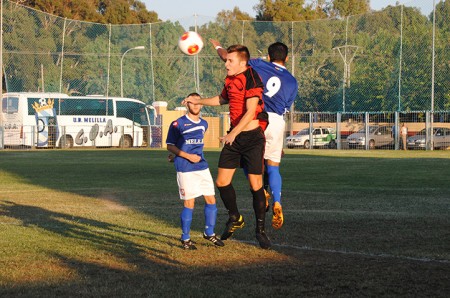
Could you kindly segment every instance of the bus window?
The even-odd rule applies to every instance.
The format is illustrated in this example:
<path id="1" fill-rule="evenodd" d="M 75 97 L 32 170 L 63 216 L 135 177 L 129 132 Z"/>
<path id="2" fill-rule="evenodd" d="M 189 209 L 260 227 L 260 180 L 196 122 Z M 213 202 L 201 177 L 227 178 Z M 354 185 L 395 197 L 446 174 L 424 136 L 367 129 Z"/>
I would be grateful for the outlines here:
<path id="1" fill-rule="evenodd" d="M 109 116 L 113 116 L 114 114 L 113 104 L 113 100 L 109 99 L 107 99 L 107 111 L 106 115 Z"/>
<path id="2" fill-rule="evenodd" d="M 69 98 L 65 99 L 60 99 L 60 115 L 86 115 L 103 116 L 107 115 L 107 103 L 108 100 L 104 99 L 82 98 Z M 110 106 L 108 103 L 108 109 Z M 108 114 L 110 114 L 109 110 Z"/>
<path id="3" fill-rule="evenodd" d="M 146 106 L 141 103 L 134 102 L 128 101 L 118 101 L 120 100 L 116 101 L 116 117 L 121 117 L 126 118 L 141 125 L 149 125 L 149 122 L 147 116 L 146 109 L 147 111 Z"/>
<path id="4" fill-rule="evenodd" d="M 155 125 L 156 123 L 156 116 L 157 118 L 156 112 L 154 107 L 150 105 L 147 105 L 147 109 L 150 121 L 150 125 Z"/>
<path id="5" fill-rule="evenodd" d="M 29 98 L 27 99 L 28 111 L 28 115 L 35 115 L 36 112 L 34 108 L 33 109 L 33 104 L 36 103 L 40 104 L 42 98 Z M 53 107 L 55 110 L 57 116 L 59 113 L 59 99 L 57 98 L 51 98 L 51 99 L 54 103 Z M 49 99 L 45 99 L 46 103 L 48 100 Z"/>
<path id="6" fill-rule="evenodd" d="M 9 114 L 13 114 L 18 112 L 18 108 L 19 100 L 17 97 L 7 97 L 2 99 L 2 112 L 5 113 Z"/>

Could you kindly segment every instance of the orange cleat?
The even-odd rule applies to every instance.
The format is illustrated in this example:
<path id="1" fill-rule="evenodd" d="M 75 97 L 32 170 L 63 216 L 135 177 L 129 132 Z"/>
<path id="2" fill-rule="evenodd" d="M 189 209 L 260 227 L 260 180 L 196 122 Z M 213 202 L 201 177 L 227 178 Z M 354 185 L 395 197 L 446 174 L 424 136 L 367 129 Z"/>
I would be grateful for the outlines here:
<path id="1" fill-rule="evenodd" d="M 281 204 L 279 202 L 275 202 L 273 206 L 273 210 L 272 227 L 277 230 L 281 228 L 283 224 L 284 220 Z"/>

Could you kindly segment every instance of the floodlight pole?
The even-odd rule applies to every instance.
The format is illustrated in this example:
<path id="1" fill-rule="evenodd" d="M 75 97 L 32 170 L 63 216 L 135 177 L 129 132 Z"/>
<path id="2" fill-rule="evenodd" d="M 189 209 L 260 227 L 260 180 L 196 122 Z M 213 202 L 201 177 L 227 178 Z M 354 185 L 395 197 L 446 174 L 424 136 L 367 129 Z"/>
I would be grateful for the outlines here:
<path id="1" fill-rule="evenodd" d="M 124 57 L 129 51 L 134 50 L 141 50 L 145 49 L 145 46 L 137 46 L 133 48 L 131 48 L 129 49 L 124 52 L 121 58 L 120 66 L 120 70 L 121 74 L 120 78 L 121 86 L 120 84 L 121 93 L 121 97 L 123 97 L 123 61 Z"/>
<path id="2" fill-rule="evenodd" d="M 195 88 L 196 92 L 200 94 L 201 93 L 200 91 L 199 72 L 199 61 L 198 54 L 194 56 L 194 68 L 195 84 Z M 195 12 L 194 16 L 195 20 L 195 25 L 194 29 L 197 34 L 197 20 L 198 16 Z"/>
<path id="3" fill-rule="evenodd" d="M 348 45 L 344 45 L 346 46 L 341 46 L 333 48 L 333 50 L 337 50 L 343 60 L 344 64 L 343 85 L 342 108 L 342 112 L 345 112 L 345 108 L 346 92 L 345 94 L 346 87 L 350 87 L 350 76 L 351 74 L 350 67 L 357 52 L 360 47 L 358 46 Z M 351 49 L 355 51 L 352 53 L 348 53 L 350 48 Z M 348 57 L 347 52 L 350 56 L 351 54 L 350 58 L 346 58 Z M 342 51 L 340 50 L 343 49 Z"/>
<path id="4" fill-rule="evenodd" d="M 436 13 L 436 9 L 435 0 L 433 0 L 433 19 L 432 40 L 432 65 L 431 96 L 431 114 L 430 121 L 431 127 L 430 144 L 431 142 L 430 150 L 434 150 L 433 142 L 434 144 L 434 131 L 433 127 L 434 117 L 434 108 L 435 110 L 434 103 L 434 96 L 435 90 L 434 86 L 435 82 L 435 41 Z"/>

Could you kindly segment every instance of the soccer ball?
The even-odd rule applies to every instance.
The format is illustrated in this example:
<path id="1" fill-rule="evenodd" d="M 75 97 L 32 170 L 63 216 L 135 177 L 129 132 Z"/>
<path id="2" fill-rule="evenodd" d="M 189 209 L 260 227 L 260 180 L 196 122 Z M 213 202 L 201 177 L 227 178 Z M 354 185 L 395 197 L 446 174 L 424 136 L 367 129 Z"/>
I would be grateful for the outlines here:
<path id="1" fill-rule="evenodd" d="M 202 50 L 203 46 L 203 41 L 201 37 L 198 33 L 192 31 L 188 31 L 183 34 L 180 38 L 178 42 L 178 46 L 180 50 L 184 53 L 188 55 L 195 55 L 199 53 Z"/>

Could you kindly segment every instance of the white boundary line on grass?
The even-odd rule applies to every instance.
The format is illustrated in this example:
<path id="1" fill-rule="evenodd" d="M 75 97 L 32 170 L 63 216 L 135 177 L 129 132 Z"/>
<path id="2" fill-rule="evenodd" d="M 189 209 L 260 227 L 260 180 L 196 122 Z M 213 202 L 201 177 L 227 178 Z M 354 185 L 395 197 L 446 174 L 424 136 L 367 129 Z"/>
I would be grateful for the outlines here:
<path id="1" fill-rule="evenodd" d="M 360 252 L 338 250 L 328 249 L 315 248 L 307 246 L 300 246 L 285 244 L 273 244 L 273 246 L 284 248 L 289 248 L 298 250 L 309 251 L 314 251 L 334 254 L 353 255 L 366 257 L 377 258 L 387 258 L 398 259 L 406 261 L 414 261 L 421 262 L 425 263 L 432 262 L 443 264 L 450 264 L 450 260 L 445 260 L 426 258 L 420 258 L 387 254 L 376 254 Z M 240 240 L 234 239 L 229 240 L 241 243 L 248 244 L 259 245 L 254 241 Z M 0 225 L 22 225 L 22 223 L 17 223 L 1 222 L 0 220 Z M 179 237 L 179 234 L 161 234 L 162 236 L 175 238 Z M 202 238 L 202 236 L 196 236 L 191 237 L 194 238 Z M 134 234 L 139 234 L 138 232 Z"/>
<path id="2" fill-rule="evenodd" d="M 328 253 L 348 255 L 355 255 L 367 257 L 384 258 L 390 258 L 404 260 L 408 261 L 429 262 L 434 262 L 444 264 L 450 264 L 450 260 L 445 260 L 426 258 L 420 258 L 397 255 L 385 254 L 376 254 L 360 252 L 347 251 L 328 249 L 314 248 L 307 246 L 300 246 L 285 244 L 274 244 L 272 245 L 284 248 L 290 248 L 299 250 L 310 251 L 314 251 Z M 254 244 L 258 245 L 256 242 L 252 241 L 238 240 L 234 239 L 233 241 L 250 244 Z"/>

